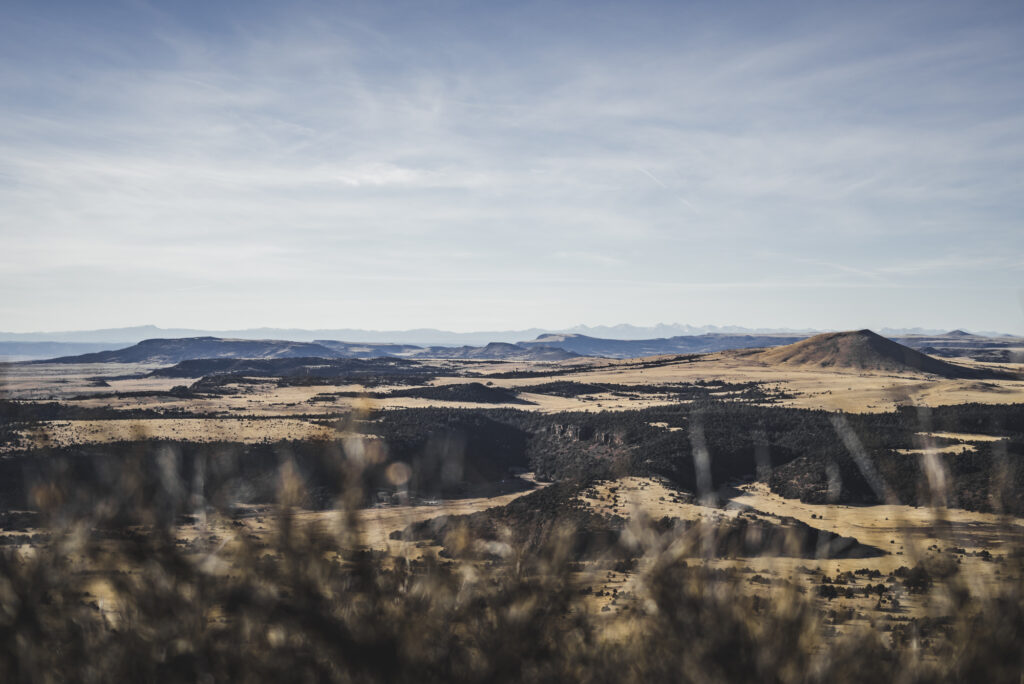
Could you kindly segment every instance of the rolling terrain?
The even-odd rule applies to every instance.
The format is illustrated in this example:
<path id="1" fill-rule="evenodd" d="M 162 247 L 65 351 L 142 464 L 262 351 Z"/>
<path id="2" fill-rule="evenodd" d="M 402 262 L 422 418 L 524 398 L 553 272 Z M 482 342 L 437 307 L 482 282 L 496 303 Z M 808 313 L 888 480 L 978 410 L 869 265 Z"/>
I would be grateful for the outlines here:
<path id="1" fill-rule="evenodd" d="M 473 334 L 468 338 L 487 340 L 479 345 L 421 345 L 390 341 L 342 341 L 324 338 L 308 340 L 235 338 L 209 336 L 180 336 L 146 339 L 128 347 L 121 344 L 88 342 L 0 341 L 0 353 L 16 360 L 49 360 L 61 363 L 173 363 L 181 360 L 207 358 L 278 358 L 302 356 L 316 356 L 326 358 L 369 358 L 382 357 L 518 360 L 557 360 L 582 356 L 625 359 L 667 354 L 705 354 L 719 351 L 788 345 L 812 337 L 805 333 L 760 333 L 716 332 L 703 334 L 644 339 L 601 338 L 577 333 L 543 333 L 531 340 L 512 342 Z M 919 351 L 945 357 L 966 357 L 986 361 L 1007 361 L 1024 356 L 1024 339 L 1011 337 L 987 337 L 956 330 L 940 335 L 894 336 L 892 340 Z M 90 354 L 52 356 L 64 350 L 94 352 Z"/>
<path id="2" fill-rule="evenodd" d="M 574 619 L 594 619 L 606 639 L 634 633 L 659 593 L 687 585 L 671 572 L 697 573 L 702 598 L 726 591 L 732 608 L 750 616 L 781 596 L 808 615 L 808 628 L 833 640 L 854 629 L 897 639 L 951 615 L 950 602 L 992 595 L 1022 580 L 1018 559 L 1024 536 L 1024 384 L 1019 363 L 978 361 L 963 354 L 940 359 L 863 329 L 818 335 L 768 347 L 630 357 L 648 341 L 617 346 L 583 336 L 440 350 L 393 345 L 217 339 L 153 340 L 118 351 L 0 368 L 0 545 L 29 557 L 61 549 L 63 528 L 48 521 L 77 520 L 83 550 L 71 576 L 89 580 L 66 601 L 92 601 L 89 612 L 114 622 L 124 614 L 125 587 L 154 570 L 133 553 L 150 543 L 180 568 L 202 568 L 196 587 L 211 587 L 211 576 L 239 582 L 265 569 L 272 574 L 211 605 L 232 606 L 274 584 L 292 557 L 305 559 L 292 569 L 332 578 L 347 573 L 402 583 L 408 578 L 487 576 L 488 587 L 503 586 L 492 572 L 539 582 L 555 575 Z M 287 583 L 283 595 L 310 587 L 302 578 Z M 949 344 L 976 342 L 969 336 L 950 334 Z M 121 547 L 125 554 L 107 566 L 102 560 Z"/>
<path id="3" fill-rule="evenodd" d="M 133 363 L 166 365 L 192 360 L 219 359 L 278 359 L 301 358 L 344 359 L 370 359 L 386 357 L 405 358 L 440 358 L 508 360 L 559 360 L 577 357 L 577 353 L 545 345 L 525 346 L 503 343 L 490 343 L 481 347 L 434 347 L 426 348 L 409 345 L 352 343 L 329 340 L 318 340 L 314 342 L 297 342 L 282 340 L 250 340 L 197 337 L 193 338 L 148 339 L 126 348 L 36 361 L 32 363 L 88 364 L 95 363 Z"/>

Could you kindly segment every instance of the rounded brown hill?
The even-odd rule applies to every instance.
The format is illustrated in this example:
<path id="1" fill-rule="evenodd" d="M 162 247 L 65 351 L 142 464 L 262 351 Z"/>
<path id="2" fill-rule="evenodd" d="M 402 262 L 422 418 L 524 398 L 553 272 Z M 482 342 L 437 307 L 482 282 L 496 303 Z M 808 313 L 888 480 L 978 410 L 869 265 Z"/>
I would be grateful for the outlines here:
<path id="1" fill-rule="evenodd" d="M 877 334 L 869 330 L 863 330 L 820 334 L 792 344 L 759 352 L 755 358 L 765 363 L 777 365 L 876 371 L 904 372 L 913 371 L 928 373 L 948 378 L 976 378 L 990 376 L 990 372 L 961 366 L 937 359 Z"/>

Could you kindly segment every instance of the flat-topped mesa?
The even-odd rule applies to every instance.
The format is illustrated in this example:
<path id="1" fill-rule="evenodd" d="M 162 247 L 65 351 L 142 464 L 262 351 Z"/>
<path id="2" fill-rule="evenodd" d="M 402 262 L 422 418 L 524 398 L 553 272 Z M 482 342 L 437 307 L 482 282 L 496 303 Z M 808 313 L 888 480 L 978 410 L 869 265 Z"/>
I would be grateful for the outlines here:
<path id="1" fill-rule="evenodd" d="M 948 378 L 967 378 L 974 379 L 993 376 L 993 372 L 983 369 L 969 368 L 937 359 L 877 334 L 869 329 L 862 330 L 820 334 L 792 344 L 759 352 L 755 358 L 763 363 L 797 367 L 846 369 L 856 370 L 902 372 L 916 371 Z"/>
<path id="2" fill-rule="evenodd" d="M 250 340 L 218 338 L 206 336 L 191 338 L 148 339 L 126 348 L 51 359 L 46 363 L 133 363 L 174 364 L 185 360 L 205 358 L 245 358 L 256 359 L 318 357 L 329 358 L 337 355 L 321 343 L 296 342 L 280 340 Z"/>
<path id="3" fill-rule="evenodd" d="M 284 340 L 253 340 L 220 338 L 206 336 L 190 338 L 148 339 L 123 349 L 97 352 L 82 355 L 61 357 L 34 363 L 124 363 L 173 364 L 188 360 L 207 359 L 283 359 L 306 358 L 338 359 L 361 358 L 447 358 L 554 361 L 578 357 L 576 353 L 555 347 L 540 345 L 527 348 L 507 343 L 491 343 L 482 347 L 463 347 L 459 348 L 437 347 L 428 348 L 394 343 L 355 343 L 331 340 L 317 340 L 313 342 L 300 342 Z"/>

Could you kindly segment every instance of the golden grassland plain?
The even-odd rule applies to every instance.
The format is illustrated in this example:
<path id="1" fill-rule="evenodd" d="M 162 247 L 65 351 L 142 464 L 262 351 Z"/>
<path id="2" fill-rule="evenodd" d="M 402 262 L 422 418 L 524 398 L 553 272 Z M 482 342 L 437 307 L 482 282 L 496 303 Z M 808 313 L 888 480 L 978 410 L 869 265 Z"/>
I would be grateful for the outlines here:
<path id="1" fill-rule="evenodd" d="M 934 560 L 953 547 L 964 550 L 957 566 L 975 592 L 982 595 L 1002 581 L 1000 564 L 984 554 L 997 558 L 1008 550 L 1024 544 L 1024 519 L 962 510 L 898 505 L 860 506 L 810 504 L 772 494 L 763 483 L 743 485 L 729 495 L 720 507 L 701 506 L 656 478 L 626 477 L 597 484 L 580 500 L 599 513 L 622 516 L 628 520 L 670 518 L 699 522 L 714 531 L 720 521 L 743 514 L 778 523 L 787 517 L 885 551 L 887 555 L 865 558 L 826 559 L 793 557 L 707 558 L 701 561 L 709 567 L 743 569 L 769 579 L 783 580 L 814 589 L 824 575 L 835 576 L 860 570 L 878 571 L 884 577 L 902 567 L 911 567 L 923 560 Z M 837 601 L 836 605 L 849 605 L 868 614 L 893 611 L 878 611 L 876 599 L 859 595 L 853 598 Z M 600 583 L 605 593 L 618 586 L 620 592 L 629 590 L 631 572 L 609 574 L 610 580 Z M 922 616 L 927 605 L 922 597 L 906 596 L 900 614 Z M 752 591 L 765 588 L 754 582 L 747 587 Z M 862 577 L 859 588 L 870 582 Z"/>
<path id="2" fill-rule="evenodd" d="M 938 614 L 947 608 L 934 596 L 901 594 L 899 607 L 881 604 L 877 596 L 863 591 L 901 568 L 912 567 L 919 562 L 952 561 L 950 550 L 955 547 L 958 576 L 974 594 L 985 595 L 1010 577 L 1001 573 L 1012 571 L 999 561 L 1008 549 L 1024 545 L 1024 519 L 962 510 L 899 505 L 859 506 L 809 504 L 771 494 L 763 484 L 742 485 L 717 506 L 702 506 L 657 478 L 631 476 L 595 483 L 578 500 L 601 514 L 621 516 L 642 535 L 644 522 L 666 517 L 696 522 L 713 534 L 721 521 L 744 515 L 778 523 L 788 518 L 880 548 L 888 554 L 875 557 L 838 559 L 774 556 L 729 558 L 701 557 L 699 549 L 691 550 L 688 562 L 739 573 L 747 579 L 738 585 L 748 594 L 767 596 L 789 585 L 814 593 L 824 577 L 846 576 L 841 589 L 854 589 L 854 596 L 843 595 L 827 602 L 830 608 L 851 611 L 849 627 L 895 617 L 902 619 Z M 399 505 L 361 509 L 356 513 L 365 547 L 411 560 L 428 556 L 436 558 L 442 547 L 428 543 L 389 538 L 392 532 L 417 522 L 446 516 L 467 515 L 510 503 L 530 490 L 503 495 L 434 502 L 428 505 Z M 582 564 L 573 581 L 589 590 L 586 605 L 596 613 L 617 613 L 637 601 L 643 590 L 636 584 L 643 568 L 618 568 L 612 562 L 598 559 Z M 249 515 L 238 521 L 205 519 L 178 527 L 179 538 L 190 541 L 207 533 L 230 539 L 239 533 L 258 541 L 268 540 L 276 531 L 275 506 L 251 506 Z M 347 522 L 340 510 L 308 511 L 296 511 L 291 522 L 299 529 L 315 527 L 329 534 L 342 535 Z M 875 571 L 880 574 L 869 578 L 864 571 Z"/>
<path id="3" fill-rule="evenodd" d="M 59 400 L 73 406 L 173 410 L 209 417 L 52 421 L 25 437 L 57 444 L 94 443 L 143 438 L 248 442 L 343 437 L 342 429 L 307 421 L 306 416 L 338 414 L 351 409 L 392 409 L 435 406 L 482 409 L 499 407 L 542 412 L 627 410 L 678 402 L 667 395 L 600 392 L 570 398 L 525 392 L 518 395 L 530 404 L 482 404 L 385 395 L 396 387 L 358 385 L 282 386 L 266 379 L 229 386 L 229 393 L 183 398 L 167 395 L 131 395 L 127 393 L 163 392 L 199 378 L 145 378 L 152 366 L 113 364 L 64 365 L 34 364 L 0 368 L 0 392 L 4 397 L 34 401 Z M 990 514 L 895 505 L 871 506 L 814 505 L 781 498 L 760 484 L 743 485 L 720 507 L 704 507 L 684 498 L 656 478 L 630 478 L 596 484 L 593 495 L 580 500 L 595 510 L 633 520 L 669 517 L 710 522 L 747 511 L 770 521 L 791 518 L 887 551 L 885 556 L 841 560 L 804 558 L 703 559 L 711 567 L 743 569 L 763 579 L 750 583 L 751 591 L 770 590 L 773 582 L 794 582 L 813 588 L 823 576 L 868 569 L 885 575 L 958 546 L 967 553 L 957 556 L 962 576 L 980 587 L 998 582 L 1001 565 L 981 555 L 982 550 L 999 557 L 1001 549 L 1024 543 L 1024 520 Z M 855 412 L 884 412 L 902 405 L 934 406 L 972 402 L 993 404 L 1024 403 L 1024 379 L 954 380 L 918 373 L 772 366 L 747 353 L 722 352 L 693 358 L 654 357 L 640 360 L 575 359 L 562 362 L 448 362 L 454 374 L 434 378 L 429 385 L 481 382 L 509 390 L 555 381 L 605 385 L 665 385 L 718 380 L 733 383 L 757 382 L 783 393 L 776 405 Z M 494 497 L 360 510 L 367 547 L 409 557 L 437 553 L 439 547 L 390 539 L 390 533 L 414 522 L 446 515 L 462 515 L 509 503 L 523 492 Z M 579 578 L 594 589 L 594 609 L 619 610 L 632 590 L 631 573 L 597 565 Z M 869 619 L 883 610 L 877 599 L 859 595 L 837 601 Z M 244 521 L 246 531 L 257 539 L 273 532 L 270 513 L 256 511 Z M 338 526 L 337 512 L 302 511 L 295 517 L 299 525 Z M 930 450 L 929 437 L 949 437 L 979 441 L 997 436 L 922 432 L 919 454 Z M 927 606 L 921 597 L 906 597 L 901 614 L 925 615 Z M 984 365 L 964 358 L 956 361 L 976 368 L 998 368 L 1023 378 L 1021 364 Z M 487 378 L 488 374 L 513 371 L 545 373 L 538 377 Z M 180 528 L 183 539 L 198 536 L 205 521 Z M 365 396 L 320 396 L 338 392 L 361 393 Z M 107 386 L 97 386 L 96 376 L 106 377 Z M 945 449 L 972 449 L 971 445 L 953 445 Z"/>
<path id="4" fill-rule="evenodd" d="M 597 385 L 664 385 L 718 380 L 734 383 L 757 382 L 784 393 L 777 405 L 854 412 L 886 412 L 902 405 L 932 406 L 968 403 L 1008 404 L 1024 402 L 1024 366 L 1017 364 L 982 364 L 965 358 L 956 361 L 973 368 L 997 368 L 1018 376 L 1014 379 L 982 380 L 947 379 L 912 371 L 900 372 L 790 367 L 764 364 L 748 353 L 722 352 L 680 361 L 665 357 L 619 361 L 599 359 L 558 362 L 447 362 L 460 372 L 470 371 L 480 376 L 440 376 L 428 382 L 429 386 L 481 382 L 510 390 L 553 381 L 567 381 Z M 337 392 L 385 394 L 397 387 L 327 386 L 280 386 L 275 382 L 257 379 L 229 387 L 229 393 L 193 398 L 165 396 L 123 396 L 127 393 L 166 391 L 199 379 L 138 377 L 153 367 L 130 364 L 37 364 L 8 366 L 0 371 L 1 395 L 17 399 L 73 401 L 74 406 L 177 410 L 216 416 L 288 416 L 354 408 L 381 409 L 444 406 L 454 408 L 502 407 L 541 412 L 623 410 L 677 403 L 677 399 L 660 395 L 626 396 L 605 392 L 566 397 L 524 392 L 518 396 L 530 404 L 482 404 L 410 397 L 326 396 Z M 512 371 L 545 372 L 543 377 L 487 378 L 488 374 Z M 96 387 L 89 378 L 112 375 L 107 387 Z"/>

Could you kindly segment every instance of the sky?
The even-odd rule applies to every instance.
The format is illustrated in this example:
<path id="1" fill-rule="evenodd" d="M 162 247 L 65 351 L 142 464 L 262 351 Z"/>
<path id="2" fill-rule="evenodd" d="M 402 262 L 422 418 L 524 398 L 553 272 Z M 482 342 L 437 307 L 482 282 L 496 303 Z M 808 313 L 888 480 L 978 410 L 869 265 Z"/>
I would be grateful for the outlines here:
<path id="1" fill-rule="evenodd" d="M 260 327 L 481 330 L 656 322 L 826 329 L 913 327 L 1024 332 L 1024 4 L 1017 2 L 482 2 L 49 1 L 4 0 L 0 25 L 0 331 L 91 329 L 145 324 L 213 329 Z"/>

